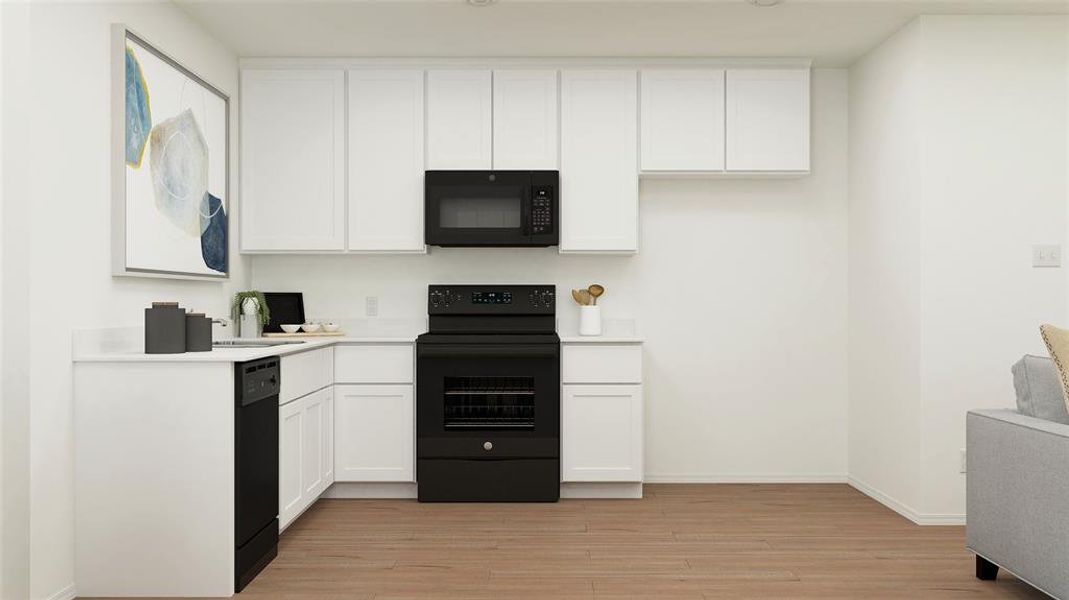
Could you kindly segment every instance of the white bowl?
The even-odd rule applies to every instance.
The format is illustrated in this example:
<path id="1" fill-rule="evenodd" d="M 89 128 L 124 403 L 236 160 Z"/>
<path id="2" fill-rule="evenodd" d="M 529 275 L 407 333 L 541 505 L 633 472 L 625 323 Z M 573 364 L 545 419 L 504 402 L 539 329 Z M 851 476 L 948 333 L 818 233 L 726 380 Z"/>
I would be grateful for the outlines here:
<path id="1" fill-rule="evenodd" d="M 323 331 L 328 332 L 336 332 L 340 329 L 340 325 L 332 322 L 322 324 Z"/>
<path id="2" fill-rule="evenodd" d="M 302 325 L 299 324 L 281 324 L 280 326 L 284 333 L 295 333 L 299 331 Z"/>
<path id="3" fill-rule="evenodd" d="M 306 323 L 301 326 L 304 332 L 312 333 L 317 332 L 321 329 L 321 325 L 317 323 Z"/>

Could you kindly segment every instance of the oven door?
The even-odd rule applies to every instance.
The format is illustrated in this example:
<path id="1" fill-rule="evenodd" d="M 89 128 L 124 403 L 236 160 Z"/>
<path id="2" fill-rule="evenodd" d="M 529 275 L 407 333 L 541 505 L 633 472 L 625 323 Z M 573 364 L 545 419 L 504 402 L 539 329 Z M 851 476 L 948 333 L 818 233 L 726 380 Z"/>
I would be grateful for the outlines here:
<path id="1" fill-rule="evenodd" d="M 417 455 L 421 458 L 489 459 L 524 458 L 557 458 L 559 454 L 560 410 L 560 369 L 559 344 L 498 344 L 484 343 L 462 344 L 435 344 L 419 343 L 417 352 Z"/>
<path id="2" fill-rule="evenodd" d="M 530 225 L 530 173 L 521 171 L 484 172 L 480 171 L 427 171 L 425 178 L 425 242 L 430 246 L 531 246 Z"/>

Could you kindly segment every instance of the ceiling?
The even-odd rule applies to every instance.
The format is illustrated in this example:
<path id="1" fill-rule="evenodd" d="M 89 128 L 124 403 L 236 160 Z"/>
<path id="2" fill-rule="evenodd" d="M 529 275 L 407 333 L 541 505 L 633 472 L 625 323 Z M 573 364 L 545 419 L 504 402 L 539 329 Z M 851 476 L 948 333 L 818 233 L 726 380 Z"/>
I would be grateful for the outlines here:
<path id="1" fill-rule="evenodd" d="M 471 6 L 464 0 L 174 0 L 179 6 L 242 57 L 706 57 L 811 57 L 818 66 L 847 66 L 913 18 L 922 14 L 1069 14 L 1069 0 L 786 0 L 779 6 L 760 8 L 742 0 L 500 0 L 489 6 Z"/>

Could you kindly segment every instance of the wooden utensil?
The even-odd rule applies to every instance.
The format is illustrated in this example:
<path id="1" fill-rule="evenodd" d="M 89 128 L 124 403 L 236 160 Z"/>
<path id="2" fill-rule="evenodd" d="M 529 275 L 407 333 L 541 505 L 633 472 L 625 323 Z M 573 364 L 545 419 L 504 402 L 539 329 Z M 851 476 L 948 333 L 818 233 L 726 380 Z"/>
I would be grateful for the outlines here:
<path id="1" fill-rule="evenodd" d="M 584 304 L 583 303 L 582 298 L 578 289 L 573 289 L 572 292 L 572 296 L 576 303 L 580 305 Z"/>
<path id="2" fill-rule="evenodd" d="M 579 289 L 578 293 L 580 297 L 580 304 L 584 306 L 592 305 L 593 301 L 593 298 L 590 293 L 587 289 Z"/>
<path id="3" fill-rule="evenodd" d="M 598 297 L 604 294 L 605 288 L 599 284 L 593 284 L 588 287 L 588 292 L 593 299 L 592 304 L 596 306 Z"/>

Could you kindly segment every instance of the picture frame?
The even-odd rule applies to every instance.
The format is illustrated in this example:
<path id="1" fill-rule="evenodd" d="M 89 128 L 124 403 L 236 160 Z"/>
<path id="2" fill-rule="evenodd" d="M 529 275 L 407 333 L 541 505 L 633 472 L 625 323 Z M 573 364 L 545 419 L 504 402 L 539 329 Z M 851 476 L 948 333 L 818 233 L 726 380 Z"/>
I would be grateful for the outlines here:
<path id="1" fill-rule="evenodd" d="M 230 97 L 123 24 L 113 24 L 111 37 L 112 77 L 112 272 L 114 276 L 219 281 L 229 280 L 231 239 L 230 210 Z"/>

